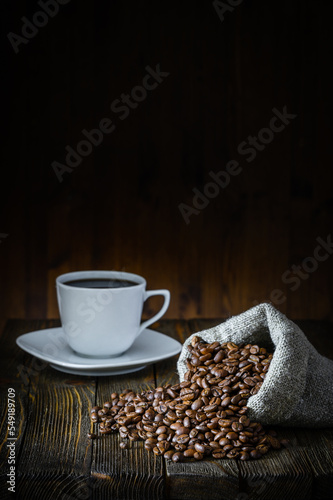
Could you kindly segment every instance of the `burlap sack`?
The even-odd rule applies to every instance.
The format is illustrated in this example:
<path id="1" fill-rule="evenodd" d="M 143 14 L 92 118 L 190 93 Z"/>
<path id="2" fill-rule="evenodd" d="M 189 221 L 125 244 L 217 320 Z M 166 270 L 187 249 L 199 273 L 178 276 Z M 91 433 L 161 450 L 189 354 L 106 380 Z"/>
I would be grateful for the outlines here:
<path id="1" fill-rule="evenodd" d="M 231 341 L 237 344 L 244 343 L 254 343 L 270 349 L 273 354 L 273 358 L 263 384 L 257 394 L 248 399 L 249 417 L 264 424 L 276 424 L 288 426 L 311 427 L 322 427 L 333 426 L 333 361 L 319 354 L 307 339 L 299 327 L 271 305 L 263 303 L 239 315 L 232 317 L 216 327 L 193 334 L 185 342 L 178 361 L 178 370 L 180 381 L 184 381 L 184 375 L 187 370 L 186 359 L 189 355 L 187 348 L 194 334 L 209 342 L 217 341 L 222 342 Z"/>

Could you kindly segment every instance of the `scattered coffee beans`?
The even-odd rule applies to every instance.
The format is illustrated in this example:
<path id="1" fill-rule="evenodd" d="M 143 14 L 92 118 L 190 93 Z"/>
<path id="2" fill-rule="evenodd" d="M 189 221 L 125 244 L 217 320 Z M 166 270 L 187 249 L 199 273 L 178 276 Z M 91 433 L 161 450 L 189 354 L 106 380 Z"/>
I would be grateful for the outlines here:
<path id="1" fill-rule="evenodd" d="M 217 341 L 209 344 L 196 335 L 189 346 L 190 356 L 187 361 L 188 370 L 184 381 L 174 385 L 169 384 L 138 394 L 127 388 L 122 394 L 113 393 L 109 401 L 105 402 L 103 407 L 96 406 L 91 409 L 91 421 L 99 424 L 100 433 L 109 434 L 117 430 L 121 438 L 134 441 L 143 440 L 145 449 L 175 462 L 190 460 L 201 460 L 206 457 L 247 460 L 260 458 L 272 448 L 277 449 L 290 443 L 286 440 L 277 440 L 275 431 L 270 430 L 266 432 L 260 423 L 250 421 L 247 415 L 247 399 L 259 391 L 269 367 L 272 357 L 264 348 L 249 344 L 239 346 L 231 342 L 221 344 Z M 125 448 L 125 444 L 120 445 Z"/>
<path id="2" fill-rule="evenodd" d="M 88 433 L 88 438 L 92 439 L 96 439 L 97 438 L 97 434 L 93 433 Z"/>

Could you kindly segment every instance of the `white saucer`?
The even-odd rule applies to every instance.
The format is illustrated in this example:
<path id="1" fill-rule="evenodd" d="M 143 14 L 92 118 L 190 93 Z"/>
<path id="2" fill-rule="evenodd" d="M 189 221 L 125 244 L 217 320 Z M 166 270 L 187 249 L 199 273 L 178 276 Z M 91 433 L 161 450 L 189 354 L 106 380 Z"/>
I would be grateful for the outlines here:
<path id="1" fill-rule="evenodd" d="M 69 346 L 62 328 L 59 328 L 52 328 L 35 331 L 19 336 L 16 340 L 17 345 L 25 351 L 32 355 L 49 363 L 53 368 L 66 373 L 90 376 L 118 375 L 138 371 L 148 365 L 175 355 L 181 351 L 181 344 L 177 341 L 166 335 L 146 328 L 135 341 L 129 350 L 121 356 L 110 358 L 92 358 L 81 356 L 73 351 Z"/>

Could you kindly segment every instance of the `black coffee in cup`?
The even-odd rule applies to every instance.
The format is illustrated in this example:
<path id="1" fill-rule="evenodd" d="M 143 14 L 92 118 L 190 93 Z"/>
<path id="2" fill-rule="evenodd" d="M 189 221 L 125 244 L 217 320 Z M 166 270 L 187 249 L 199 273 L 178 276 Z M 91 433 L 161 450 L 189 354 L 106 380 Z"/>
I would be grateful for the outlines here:
<path id="1" fill-rule="evenodd" d="M 63 283 L 66 285 L 80 288 L 92 288 L 96 289 L 107 288 L 123 288 L 137 285 L 137 283 L 132 281 L 120 279 L 96 278 L 89 278 L 83 279 L 71 280 Z"/>

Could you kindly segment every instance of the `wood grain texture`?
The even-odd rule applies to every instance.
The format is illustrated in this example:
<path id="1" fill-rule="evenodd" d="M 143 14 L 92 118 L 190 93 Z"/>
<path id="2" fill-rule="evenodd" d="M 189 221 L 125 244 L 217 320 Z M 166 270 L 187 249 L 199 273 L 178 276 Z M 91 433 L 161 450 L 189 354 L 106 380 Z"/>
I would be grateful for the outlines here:
<path id="1" fill-rule="evenodd" d="M 90 426 L 89 421 L 85 418 L 95 398 L 96 379 L 89 377 L 69 376 L 53 369 L 36 358 L 26 354 L 15 345 L 15 339 L 18 335 L 32 330 L 60 325 L 58 320 L 50 321 L 31 321 L 28 329 L 26 322 L 20 321 L 10 322 L 1 339 L 9 349 L 2 353 L 3 361 L 2 365 L 8 378 L 2 382 L 1 400 L 5 401 L 8 386 L 14 387 L 17 395 L 16 406 L 17 413 L 16 418 L 17 438 L 16 447 L 17 494 L 21 499 L 63 498 L 73 498 L 85 490 L 90 470 L 90 443 L 86 436 Z M 6 419 L 4 414 L 2 419 L 1 438 L 1 462 L 3 472 L 7 457 L 5 452 L 6 434 Z M 1 486 L 4 486 L 4 473 L 1 477 Z M 15 355 L 11 357 L 11 350 Z M 5 486 L 2 491 L 8 490 Z M 6 409 L 5 403 L 2 408 Z"/>
<path id="2" fill-rule="evenodd" d="M 221 499 L 221 493 L 223 490 L 223 498 L 228 499 L 235 499 L 239 489 L 238 469 L 235 461 L 210 459 L 199 463 L 191 462 L 180 464 L 176 464 L 169 461 L 165 461 L 166 475 L 166 484 L 167 498 L 178 500 L 200 500 L 205 497 L 207 490 L 206 478 L 210 477 L 214 483 L 214 489 L 209 490 L 209 498 L 213 500 Z M 179 382 L 176 364 L 178 357 L 174 357 L 160 363 L 156 364 L 156 384 L 159 386 L 168 383 L 175 384 Z M 164 320 L 158 325 L 158 329 L 162 332 L 170 335 L 181 343 L 192 333 L 188 322 L 182 321 L 181 320 L 170 322 Z"/>
<path id="3" fill-rule="evenodd" d="M 299 445 L 303 448 L 313 475 L 313 480 L 311 493 L 313 499 L 329 500 L 332 496 L 333 474 L 333 433 L 332 429 L 326 429 L 319 433 L 317 429 L 312 430 L 304 429 L 297 429 L 295 432 Z"/>
<path id="4" fill-rule="evenodd" d="M 155 374 L 156 386 L 161 386 L 169 383 L 174 384 L 178 383 L 179 381 L 176 364 L 179 356 L 177 355 L 155 364 Z M 175 320 L 171 321 L 162 319 L 155 323 L 154 328 L 159 331 L 173 338 L 182 344 L 191 333 L 187 321 L 183 320 Z"/>
<path id="5" fill-rule="evenodd" d="M 163 463 L 160 457 L 156 457 L 153 453 L 148 454 L 143 446 L 143 441 L 131 442 L 129 449 L 123 450 L 119 447 L 120 439 L 118 434 L 105 435 L 91 443 L 92 453 L 91 475 L 94 480 L 92 488 L 98 492 L 92 498 L 113 498 L 117 499 L 130 498 L 146 500 L 162 499 L 164 495 L 164 480 Z M 100 405 L 104 402 L 110 400 L 110 396 L 114 391 L 120 393 L 124 390 L 130 388 L 134 391 L 140 392 L 155 386 L 154 372 L 153 367 L 150 366 L 136 373 L 109 377 L 99 377 L 96 398 L 96 404 Z"/>
<path id="6" fill-rule="evenodd" d="M 0 339 L 2 347 L 0 354 L 1 371 L 0 458 L 0 498 L 11 498 L 6 486 L 7 456 L 7 388 L 12 387 L 16 389 L 17 427 L 16 453 L 17 457 L 17 489 L 20 499 L 24 499 L 106 500 L 110 498 L 117 500 L 141 499 L 200 500 L 207 497 L 213 500 L 265 500 L 330 500 L 333 483 L 333 433 L 331 429 L 314 430 L 277 428 L 279 436 L 291 440 L 291 448 L 273 451 L 259 460 L 245 463 L 231 460 L 209 460 L 176 464 L 147 453 L 142 442 L 131 443 L 128 450 L 119 449 L 119 438 L 117 434 L 102 436 L 92 441 L 87 438 L 87 433 L 93 428 L 89 415 L 90 408 L 107 400 L 112 392 L 130 388 L 140 391 L 163 384 L 177 382 L 176 356 L 135 373 L 110 377 L 83 377 L 61 373 L 47 366 L 21 350 L 15 344 L 15 338 L 20 334 L 37 329 L 58 326 L 59 320 L 34 321 L 12 320 L 7 325 Z M 192 333 L 219 323 L 222 319 L 196 319 L 191 321 L 177 320 L 161 320 L 154 325 L 155 329 L 183 342 Z M 298 321 L 300 325 L 318 350 L 333 359 L 332 342 L 326 342 L 333 328 L 330 323 L 311 321 Z"/>
<path id="7" fill-rule="evenodd" d="M 312 471 L 306 457 L 304 447 L 300 446 L 295 438 L 295 434 L 293 430 L 277 429 L 279 437 L 289 439 L 292 445 L 289 449 L 273 450 L 259 460 L 244 463 L 238 462 L 240 473 L 242 480 L 242 490 L 247 494 L 249 499 L 254 499 L 258 498 L 268 500 L 268 499 L 277 500 L 283 499 L 294 500 L 307 500 L 312 498 L 312 488 L 313 480 Z"/>
<path id="8" fill-rule="evenodd" d="M 21 33 L 23 15 L 32 20 L 39 3 L 4 0 L 1 4 L 4 36 L 3 75 L 3 164 L 6 171 L 0 201 L 0 232 L 9 236 L 0 240 L 0 318 L 58 317 L 54 278 L 63 272 L 84 269 L 116 269 L 136 272 L 146 277 L 149 288 L 169 288 L 172 294 L 167 318 L 218 317 L 238 314 L 258 302 L 269 300 L 292 318 L 333 319 L 332 256 L 322 261 L 293 289 L 290 279 L 298 278 L 292 269 L 314 254 L 318 236 L 326 240 L 332 230 L 332 123 L 330 111 L 332 80 L 329 63 L 332 32 L 325 1 L 303 1 L 241 2 L 220 19 L 212 2 L 168 2 L 161 15 L 153 0 L 135 1 L 129 10 L 124 2 L 70 1 L 15 54 L 6 34 Z M 97 129 L 102 118 L 110 118 L 117 127 L 59 182 L 51 165 L 66 162 L 66 146 L 75 149 L 84 136 L 82 131 Z M 109 108 L 114 101 L 142 83 L 148 65 L 154 69 L 157 65 L 170 75 L 123 119 Z M 203 193 L 213 174 L 223 171 L 230 160 L 236 160 L 242 169 L 215 197 L 202 201 L 202 207 L 186 224 L 178 208 L 181 202 L 193 208 L 194 190 Z M 273 108 L 284 109 L 298 116 L 259 151 L 251 162 L 238 146 L 269 126 Z M 159 304 L 152 300 L 147 313 L 157 310 Z"/>

